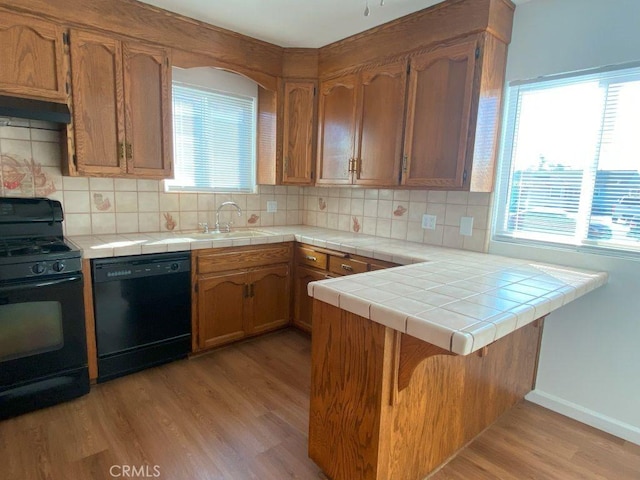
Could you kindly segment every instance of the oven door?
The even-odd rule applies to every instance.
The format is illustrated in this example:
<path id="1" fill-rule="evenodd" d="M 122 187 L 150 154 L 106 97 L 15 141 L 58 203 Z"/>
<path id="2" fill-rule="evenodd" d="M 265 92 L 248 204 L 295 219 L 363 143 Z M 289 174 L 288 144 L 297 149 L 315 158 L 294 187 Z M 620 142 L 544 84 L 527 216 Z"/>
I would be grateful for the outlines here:
<path id="1" fill-rule="evenodd" d="M 0 391 L 61 372 L 86 366 L 87 361 L 83 293 L 83 280 L 82 273 L 25 281 L 16 281 L 0 286 Z"/>

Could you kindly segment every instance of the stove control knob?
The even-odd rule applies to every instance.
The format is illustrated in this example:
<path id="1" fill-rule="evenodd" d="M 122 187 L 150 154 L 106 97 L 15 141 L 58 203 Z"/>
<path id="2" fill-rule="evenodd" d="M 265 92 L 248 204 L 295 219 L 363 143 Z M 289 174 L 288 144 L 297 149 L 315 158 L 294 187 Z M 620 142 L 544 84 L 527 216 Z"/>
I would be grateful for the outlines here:
<path id="1" fill-rule="evenodd" d="M 63 272 L 65 268 L 66 264 L 62 261 L 58 261 L 54 263 L 52 267 L 55 272 Z"/>
<path id="2" fill-rule="evenodd" d="M 38 264 L 33 265 L 31 269 L 34 274 L 38 275 L 43 274 L 46 270 L 46 264 L 40 263 L 36 263 Z"/>
<path id="3" fill-rule="evenodd" d="M 174 271 L 180 270 L 180 264 L 176 263 L 172 263 L 171 266 L 171 271 L 176 272 Z"/>

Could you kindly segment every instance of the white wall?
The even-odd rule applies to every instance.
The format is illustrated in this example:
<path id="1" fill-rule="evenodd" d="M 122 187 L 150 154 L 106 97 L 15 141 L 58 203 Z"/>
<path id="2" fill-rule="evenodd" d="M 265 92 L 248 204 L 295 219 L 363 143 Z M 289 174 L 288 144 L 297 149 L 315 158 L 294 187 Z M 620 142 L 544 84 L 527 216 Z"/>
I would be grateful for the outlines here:
<path id="1" fill-rule="evenodd" d="M 609 285 L 566 306 L 550 315 L 545 325 L 536 389 L 528 398 L 559 412 L 636 443 L 640 444 L 640 261 L 605 256 L 510 245 L 491 241 L 490 252 L 610 272 Z M 517 7 L 507 67 L 507 81 L 529 79 L 540 76 L 640 60 L 640 0 L 534 0 Z"/>

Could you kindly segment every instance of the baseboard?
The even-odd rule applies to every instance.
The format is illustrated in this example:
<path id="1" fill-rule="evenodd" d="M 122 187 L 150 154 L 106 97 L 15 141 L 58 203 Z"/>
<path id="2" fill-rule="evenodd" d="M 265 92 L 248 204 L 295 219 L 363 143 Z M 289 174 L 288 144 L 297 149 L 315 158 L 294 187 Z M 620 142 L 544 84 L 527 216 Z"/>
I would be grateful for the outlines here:
<path id="1" fill-rule="evenodd" d="M 578 421 L 638 445 L 640 445 L 640 428 L 635 427 L 599 413 L 585 408 L 577 404 L 565 400 L 538 390 L 534 390 L 525 397 L 527 400 Z"/>

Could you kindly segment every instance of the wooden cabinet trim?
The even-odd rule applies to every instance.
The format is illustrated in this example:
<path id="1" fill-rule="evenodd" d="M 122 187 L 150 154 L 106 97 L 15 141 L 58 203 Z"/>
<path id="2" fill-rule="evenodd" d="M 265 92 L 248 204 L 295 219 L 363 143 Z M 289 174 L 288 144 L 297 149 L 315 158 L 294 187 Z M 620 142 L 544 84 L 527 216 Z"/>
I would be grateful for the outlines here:
<path id="1" fill-rule="evenodd" d="M 275 45 L 149 5 L 138 2 L 112 2 L 108 1 L 88 2 L 81 0 L 31 0 L 26 4 L 18 5 L 12 0 L 0 0 L 0 6 L 18 12 L 24 12 L 51 19 L 74 27 L 98 29 L 131 38 L 131 33 L 135 32 L 137 40 L 170 48 L 175 45 L 179 45 L 181 49 L 213 56 L 228 66 L 236 66 L 264 72 L 277 77 L 282 71 L 283 48 Z"/>

